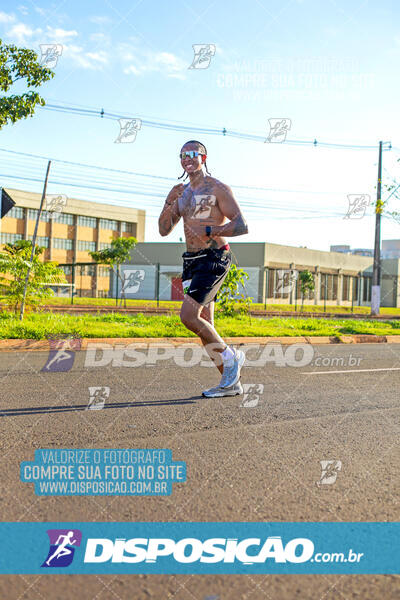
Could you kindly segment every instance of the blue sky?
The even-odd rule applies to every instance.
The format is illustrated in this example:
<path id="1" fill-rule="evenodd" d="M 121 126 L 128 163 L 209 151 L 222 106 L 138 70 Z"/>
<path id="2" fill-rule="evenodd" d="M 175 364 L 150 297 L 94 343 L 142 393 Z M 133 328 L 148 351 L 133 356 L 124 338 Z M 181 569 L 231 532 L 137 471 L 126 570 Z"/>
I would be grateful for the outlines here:
<path id="1" fill-rule="evenodd" d="M 53 79 L 39 90 L 49 104 L 88 107 L 138 119 L 254 133 L 266 137 L 269 131 L 268 119 L 287 118 L 292 124 L 286 140 L 313 140 L 377 146 L 379 140 L 391 140 L 394 147 L 400 147 L 398 62 L 400 57 L 399 6 L 393 1 L 370 2 L 351 0 L 261 0 L 221 2 L 154 1 L 40 2 L 1 2 L 0 36 L 5 42 L 40 50 L 39 44 L 60 44 L 62 48 Z M 166 194 L 181 173 L 178 157 L 179 148 L 188 139 L 199 138 L 208 146 L 208 164 L 212 175 L 232 186 L 247 218 L 250 234 L 234 241 L 266 241 L 327 250 L 332 243 L 346 243 L 354 247 L 373 247 L 374 219 L 371 205 L 362 219 L 344 219 L 348 208 L 347 194 L 375 194 L 378 151 L 296 146 L 286 143 L 264 143 L 228 137 L 152 128 L 143 123 L 133 143 L 114 143 L 120 131 L 118 121 L 39 109 L 34 117 L 6 127 L 0 132 L 0 149 L 139 173 L 149 177 L 137 177 L 53 163 L 48 192 L 147 209 L 146 241 L 177 241 L 183 232 L 181 223 L 168 239 L 159 237 L 156 222 Z M 1 179 L 2 186 L 40 191 L 47 161 L 0 151 Z M 189 69 L 193 58 L 192 44 L 214 44 L 216 50 L 207 69 Z M 399 177 L 399 149 L 384 153 L 384 181 Z M 382 239 L 400 238 L 400 223 L 385 217 L 382 227 Z M 390 202 L 389 209 L 399 211 L 400 201 Z"/>

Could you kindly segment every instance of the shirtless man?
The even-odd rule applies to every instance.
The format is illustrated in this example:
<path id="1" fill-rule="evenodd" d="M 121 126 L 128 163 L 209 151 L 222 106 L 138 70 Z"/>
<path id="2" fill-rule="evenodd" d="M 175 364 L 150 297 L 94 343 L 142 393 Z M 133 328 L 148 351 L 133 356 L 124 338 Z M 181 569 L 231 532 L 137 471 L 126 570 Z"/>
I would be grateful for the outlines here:
<path id="1" fill-rule="evenodd" d="M 226 345 L 214 328 L 214 300 L 229 270 L 232 260 L 230 249 L 224 238 L 248 234 L 248 227 L 240 208 L 229 187 L 208 174 L 206 159 L 207 155 L 205 146 L 194 139 L 183 146 L 180 153 L 181 164 L 190 181 L 188 185 L 180 184 L 173 187 L 167 197 L 159 219 L 159 231 L 162 236 L 168 235 L 182 217 L 184 222 L 184 228 L 187 250 L 183 255 L 183 266 L 182 281 L 184 296 L 180 316 L 182 323 L 191 331 L 199 336 L 207 352 L 216 365 L 222 376 L 218 386 L 203 391 L 203 396 L 211 397 L 231 396 L 244 393 L 239 380 L 241 368 L 245 359 L 244 353 Z M 202 170 L 204 164 L 207 175 Z"/>

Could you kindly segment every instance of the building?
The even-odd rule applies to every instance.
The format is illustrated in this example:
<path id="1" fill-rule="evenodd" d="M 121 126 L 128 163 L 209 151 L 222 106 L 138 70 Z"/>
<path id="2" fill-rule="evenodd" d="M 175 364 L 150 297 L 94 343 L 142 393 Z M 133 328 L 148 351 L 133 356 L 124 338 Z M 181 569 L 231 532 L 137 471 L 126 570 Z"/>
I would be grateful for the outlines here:
<path id="1" fill-rule="evenodd" d="M 393 240 L 383 240 L 382 243 L 381 257 L 389 259 L 392 258 L 400 258 L 400 239 Z"/>
<path id="2" fill-rule="evenodd" d="M 309 270 L 314 274 L 315 291 L 305 300 L 304 304 L 321 304 L 325 302 L 344 306 L 359 305 L 370 305 L 373 262 L 372 257 L 347 254 L 340 252 L 328 252 L 269 243 L 230 243 L 233 254 L 234 261 L 249 274 L 245 293 L 254 298 L 254 302 L 283 303 L 295 304 L 302 301 L 298 273 L 303 270 Z M 157 242 L 153 243 L 138 243 L 132 252 L 130 262 L 122 266 L 126 298 L 172 300 L 182 299 L 181 275 L 182 271 L 182 254 L 186 248 L 184 243 Z M 382 260 L 381 306 L 400 306 L 400 260 L 396 259 Z M 115 278 L 112 279 L 111 294 L 115 297 L 117 290 Z"/>
<path id="3" fill-rule="evenodd" d="M 84 296 L 108 296 L 110 279 L 109 268 L 87 264 L 78 266 L 82 263 L 94 262 L 88 252 L 106 248 L 113 237 L 134 237 L 140 242 L 144 242 L 145 226 L 145 210 L 68 198 L 67 203 L 60 214 L 54 214 L 54 219 L 46 210 L 42 212 L 38 230 L 37 244 L 45 248 L 44 259 L 58 262 L 63 268 L 68 282 L 73 283 L 77 294 Z M 41 198 L 41 194 L 6 188 L 6 191 L 17 205 L 1 220 L 0 245 L 22 239 L 32 239 Z M 74 270 L 71 264 L 79 264 Z"/>
<path id="4" fill-rule="evenodd" d="M 330 251 L 333 252 L 338 252 L 348 254 L 363 256 L 373 257 L 374 253 L 374 249 L 359 248 L 351 249 L 349 245 L 331 245 L 330 247 Z"/>
<path id="5" fill-rule="evenodd" d="M 339 252 L 348 254 L 352 252 L 351 251 L 350 245 L 331 245 L 330 247 L 330 251 L 333 252 Z"/>

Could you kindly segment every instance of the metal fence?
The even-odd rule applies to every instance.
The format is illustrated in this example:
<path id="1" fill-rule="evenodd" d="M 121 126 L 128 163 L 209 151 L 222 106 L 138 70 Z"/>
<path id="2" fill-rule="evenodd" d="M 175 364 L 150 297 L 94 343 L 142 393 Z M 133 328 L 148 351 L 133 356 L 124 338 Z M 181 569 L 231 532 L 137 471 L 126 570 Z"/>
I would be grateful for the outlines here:
<path id="1" fill-rule="evenodd" d="M 183 296 L 181 279 L 182 265 L 164 265 L 160 263 L 143 265 L 125 264 L 120 267 L 121 278 L 116 277 L 115 269 L 93 263 L 76 263 L 59 265 L 64 271 L 69 285 L 55 289 L 57 295 L 69 295 L 73 304 L 74 297 L 97 297 L 120 298 L 163 301 L 182 300 Z M 295 269 L 284 269 L 264 267 L 251 267 L 241 266 L 248 275 L 244 287 L 239 284 L 239 292 L 252 298 L 255 303 L 273 304 L 306 305 L 315 304 L 319 305 L 336 304 L 347 306 L 369 305 L 371 298 L 371 273 L 355 275 L 340 274 L 329 272 L 316 272 L 316 269 L 309 269 L 314 279 L 314 290 L 306 294 L 302 293 L 299 271 Z M 386 276 L 386 286 L 389 290 L 387 306 L 395 306 L 397 277 Z"/>

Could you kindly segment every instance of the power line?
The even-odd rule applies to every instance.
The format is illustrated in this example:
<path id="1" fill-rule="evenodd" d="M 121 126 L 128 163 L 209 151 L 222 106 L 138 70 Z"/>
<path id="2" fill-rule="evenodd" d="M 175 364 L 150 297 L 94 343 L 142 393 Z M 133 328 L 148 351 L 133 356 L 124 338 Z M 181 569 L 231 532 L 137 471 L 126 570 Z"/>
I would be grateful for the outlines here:
<path id="1" fill-rule="evenodd" d="M 241 204 L 245 207 L 252 209 L 256 209 L 256 213 L 258 208 L 261 214 L 265 214 L 265 208 L 270 211 L 293 212 L 302 214 L 304 218 L 311 213 L 315 213 L 314 217 L 310 216 L 307 218 L 322 218 L 339 217 L 344 216 L 340 213 L 333 214 L 331 213 L 325 214 L 318 210 L 308 209 L 304 208 L 300 209 L 292 206 L 275 206 L 265 203 L 261 206 L 255 202 L 256 198 L 242 197 Z M 160 194 L 153 191 L 149 192 L 138 190 L 122 188 L 113 188 L 84 184 L 79 182 L 75 183 L 70 180 L 66 181 L 62 180 L 58 180 L 53 178 L 51 182 L 54 185 L 61 185 L 65 187 L 70 187 L 118 193 L 130 195 L 138 195 L 161 198 L 165 198 L 165 194 Z M 0 173 L 0 177 L 7 177 L 15 180 L 41 183 L 43 178 L 37 177 L 31 177 L 11 175 L 4 173 Z M 154 205 L 151 207 L 158 207 L 158 204 Z"/>
<path id="2" fill-rule="evenodd" d="M 111 172 L 120 174 L 124 174 L 161 180 L 175 182 L 176 178 L 161 176 L 130 171 L 95 165 L 52 158 L 46 156 L 10 150 L 4 148 L 0 148 L 0 152 L 43 160 L 47 161 L 52 160 L 51 162 L 69 165 L 98 170 L 105 172 Z M 306 194 L 324 194 L 331 195 L 346 194 L 347 192 L 336 191 L 338 192 L 326 191 L 290 189 L 270 188 L 235 184 L 231 184 L 231 187 L 236 188 L 270 192 Z"/>
<path id="3" fill-rule="evenodd" d="M 142 125 L 150 127 L 168 130 L 179 131 L 192 132 L 209 135 L 217 135 L 227 137 L 233 137 L 239 139 L 244 139 L 251 141 L 266 142 L 266 136 L 253 134 L 231 130 L 224 128 L 198 127 L 191 125 L 179 125 L 175 122 L 148 120 L 150 119 L 141 119 Z M 120 119 L 133 119 L 138 118 L 131 115 L 104 111 L 103 109 L 76 108 L 69 106 L 53 104 L 48 103 L 42 108 L 46 110 L 67 113 L 87 117 L 105 118 L 113 120 Z M 316 139 L 312 140 L 295 140 L 285 139 L 284 145 L 307 146 L 318 146 L 327 148 L 361 150 L 376 150 L 377 145 L 342 144 L 330 142 L 321 142 Z M 391 150 L 391 146 L 387 149 Z"/>

